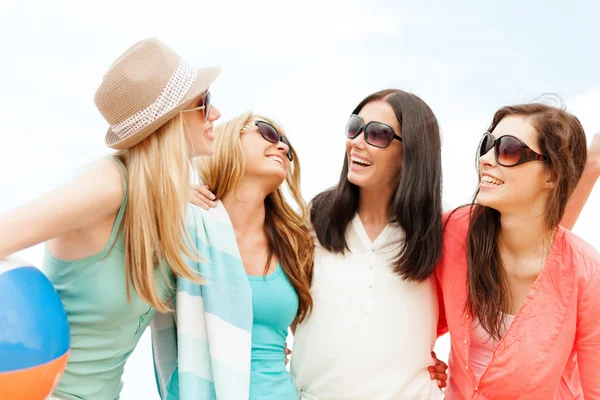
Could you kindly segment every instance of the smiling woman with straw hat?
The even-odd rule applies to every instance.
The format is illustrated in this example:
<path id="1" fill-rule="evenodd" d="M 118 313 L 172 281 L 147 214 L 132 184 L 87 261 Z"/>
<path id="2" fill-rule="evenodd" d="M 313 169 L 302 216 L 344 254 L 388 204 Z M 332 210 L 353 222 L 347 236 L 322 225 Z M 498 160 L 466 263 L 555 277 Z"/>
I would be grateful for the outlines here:
<path id="1" fill-rule="evenodd" d="M 114 156 L 94 162 L 72 182 L 0 217 L 0 258 L 47 240 L 44 269 L 60 295 L 69 319 L 72 348 L 67 368 L 54 393 L 57 399 L 114 399 L 119 397 L 124 364 L 156 311 L 168 311 L 166 302 L 173 278 L 181 276 L 201 284 L 200 278 L 185 264 L 185 257 L 200 259 L 195 249 L 187 246 L 188 240 L 184 225 L 184 212 L 189 194 L 189 158 L 212 154 L 213 124 L 221 115 L 211 104 L 208 88 L 221 71 L 218 67 L 194 69 L 160 40 L 146 39 L 132 46 L 116 60 L 105 75 L 95 95 L 96 106 L 110 126 L 106 135 L 106 144 L 117 151 Z"/>

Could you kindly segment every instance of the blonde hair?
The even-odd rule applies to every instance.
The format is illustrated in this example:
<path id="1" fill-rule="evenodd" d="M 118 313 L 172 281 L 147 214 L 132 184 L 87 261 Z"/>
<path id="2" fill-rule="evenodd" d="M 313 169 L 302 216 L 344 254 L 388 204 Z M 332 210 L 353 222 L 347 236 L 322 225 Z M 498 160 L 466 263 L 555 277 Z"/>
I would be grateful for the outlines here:
<path id="1" fill-rule="evenodd" d="M 265 273 L 268 269 L 272 256 L 276 255 L 280 261 L 281 266 L 299 296 L 299 304 L 297 319 L 300 323 L 309 314 L 312 307 L 310 288 L 314 256 L 314 247 L 307 223 L 308 219 L 308 207 L 300 193 L 300 167 L 295 149 L 289 147 L 295 162 L 291 162 L 285 181 L 288 190 L 299 209 L 297 213 L 287 201 L 281 186 L 265 198 L 265 230 L 268 241 L 268 254 Z M 214 153 L 212 157 L 200 159 L 197 163 L 198 171 L 202 180 L 215 195 L 218 200 L 231 191 L 236 192 L 244 178 L 246 158 L 240 140 L 241 130 L 247 124 L 256 120 L 263 120 L 269 122 L 285 137 L 284 131 L 273 120 L 247 112 L 240 116 L 218 126 L 215 131 Z"/>
<path id="2" fill-rule="evenodd" d="M 124 236 L 127 291 L 127 297 L 130 301 L 130 284 L 143 300 L 160 312 L 164 312 L 170 309 L 163 299 L 156 284 L 155 273 L 159 268 L 172 290 L 169 268 L 175 277 L 183 277 L 198 283 L 204 283 L 186 264 L 184 256 L 200 261 L 200 257 L 195 248 L 189 245 L 191 241 L 184 226 L 185 209 L 188 199 L 190 187 L 189 164 L 189 146 L 186 139 L 182 115 L 178 114 L 155 132 L 138 144 L 128 149 L 120 151 L 114 155 L 124 163 L 128 176 L 127 203 L 122 224 L 122 231 Z"/>

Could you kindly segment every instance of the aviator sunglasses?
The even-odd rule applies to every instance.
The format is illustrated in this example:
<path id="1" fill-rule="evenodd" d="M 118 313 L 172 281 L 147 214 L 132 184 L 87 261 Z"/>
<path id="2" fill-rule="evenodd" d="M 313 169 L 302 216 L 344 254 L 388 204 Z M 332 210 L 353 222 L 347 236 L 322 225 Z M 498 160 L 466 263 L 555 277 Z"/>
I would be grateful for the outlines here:
<path id="1" fill-rule="evenodd" d="M 286 138 L 279 133 L 276 128 L 269 123 L 265 121 L 255 121 L 248 124 L 242 128 L 241 132 L 243 132 L 253 127 L 253 126 L 257 126 L 262 137 L 266 140 L 272 143 L 276 144 L 280 141 L 287 146 L 288 150 L 286 153 L 286 155 L 290 162 L 294 160 L 291 151 L 291 146 Z"/>
<path id="2" fill-rule="evenodd" d="M 391 126 L 380 122 L 374 121 L 365 124 L 363 118 L 355 114 L 352 114 L 349 119 L 346 126 L 346 136 L 351 139 L 358 137 L 363 131 L 365 136 L 365 140 L 369 145 L 380 148 L 385 148 L 389 146 L 394 139 L 398 140 L 402 143 L 402 138 L 396 134 Z"/>
<path id="3" fill-rule="evenodd" d="M 547 157 L 536 152 L 526 145 L 523 141 L 516 137 L 511 135 L 505 135 L 495 139 L 491 133 L 485 132 L 479 146 L 479 157 L 485 156 L 493 147 L 496 161 L 499 165 L 506 167 L 512 167 L 532 161 L 547 161 Z"/>

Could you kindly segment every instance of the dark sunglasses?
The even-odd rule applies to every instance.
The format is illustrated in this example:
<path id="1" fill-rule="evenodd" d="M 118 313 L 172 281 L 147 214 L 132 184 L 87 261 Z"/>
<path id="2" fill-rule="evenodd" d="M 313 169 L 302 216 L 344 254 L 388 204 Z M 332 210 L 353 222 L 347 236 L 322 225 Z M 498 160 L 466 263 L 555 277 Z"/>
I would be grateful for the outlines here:
<path id="1" fill-rule="evenodd" d="M 496 161 L 499 165 L 506 167 L 511 167 L 532 161 L 545 161 L 549 159 L 546 156 L 539 154 L 526 145 L 523 141 L 516 137 L 511 135 L 505 135 L 495 139 L 491 133 L 485 132 L 479 146 L 479 157 L 485 156 L 493 147 Z"/>
<path id="2" fill-rule="evenodd" d="M 402 142 L 402 138 L 396 134 L 391 126 L 380 122 L 374 121 L 365 124 L 363 118 L 357 115 L 352 114 L 349 119 L 346 126 L 346 136 L 351 139 L 358 137 L 364 130 L 365 140 L 369 145 L 380 148 L 385 148 L 389 146 L 394 139 L 396 139 Z"/>
<path id="3" fill-rule="evenodd" d="M 287 146 L 288 150 L 286 153 L 286 155 L 290 162 L 293 161 L 293 156 L 291 150 L 291 146 L 286 138 L 279 133 L 276 128 L 269 123 L 265 121 L 255 121 L 247 125 L 242 128 L 241 133 L 249 129 L 254 126 L 257 126 L 262 137 L 266 140 L 272 143 L 276 144 L 279 142 L 281 142 Z"/>
<path id="4" fill-rule="evenodd" d="M 207 121 L 209 117 L 211 106 L 211 97 L 210 92 L 211 91 L 207 90 L 204 96 L 202 105 L 194 108 L 182 110 L 185 112 L 193 111 L 204 110 L 204 122 L 208 122 Z"/>

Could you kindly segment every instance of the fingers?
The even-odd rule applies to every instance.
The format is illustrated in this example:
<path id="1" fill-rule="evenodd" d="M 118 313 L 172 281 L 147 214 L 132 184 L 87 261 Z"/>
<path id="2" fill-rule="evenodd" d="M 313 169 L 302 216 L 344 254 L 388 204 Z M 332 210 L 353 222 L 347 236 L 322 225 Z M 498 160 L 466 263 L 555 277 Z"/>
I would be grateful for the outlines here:
<path id="1" fill-rule="evenodd" d="M 293 352 L 287 347 L 287 343 L 286 342 L 284 346 L 285 362 L 286 366 L 289 362 L 289 355 Z"/>
<path id="2" fill-rule="evenodd" d="M 202 185 L 204 186 L 201 186 L 197 189 L 199 193 L 203 195 L 205 197 L 210 200 L 215 200 L 216 198 L 214 194 L 209 190 L 207 185 Z"/>
<path id="3" fill-rule="evenodd" d="M 447 373 L 443 373 L 435 372 L 430 366 L 429 370 L 430 374 L 430 379 L 432 380 L 436 380 L 437 382 L 438 387 L 442 388 L 446 387 L 446 382 L 448 378 Z"/>
<path id="4" fill-rule="evenodd" d="M 213 208 L 217 206 L 217 202 L 211 201 L 215 199 L 215 195 L 209 191 L 207 185 L 191 185 L 190 196 L 190 202 L 195 205 L 207 210 L 212 207 Z"/>
<path id="5" fill-rule="evenodd" d="M 434 359 L 436 367 L 442 365 L 444 369 L 444 371 L 448 368 L 447 364 L 442 361 L 438 359 L 437 358 L 435 352 L 432 351 L 431 354 L 433 359 Z"/>
<path id="6" fill-rule="evenodd" d="M 209 205 L 205 202 L 205 198 L 199 195 L 195 192 L 192 190 L 190 194 L 190 202 L 195 205 L 207 210 L 209 209 Z"/>
<path id="7" fill-rule="evenodd" d="M 446 373 L 447 367 L 446 363 L 437 359 L 435 352 L 431 351 L 431 355 L 435 362 L 435 365 L 427 368 L 430 374 L 430 378 L 437 381 L 438 388 L 445 388 L 448 377 Z"/>
<path id="8" fill-rule="evenodd" d="M 433 372 L 438 373 L 446 373 L 447 366 L 442 362 L 439 363 L 432 367 L 433 369 L 432 373 Z"/>
<path id="9" fill-rule="evenodd" d="M 428 367 L 428 372 L 429 370 L 430 374 L 437 374 L 446 375 L 446 371 L 447 367 L 444 365 L 434 365 L 436 366 L 432 366 Z"/>

